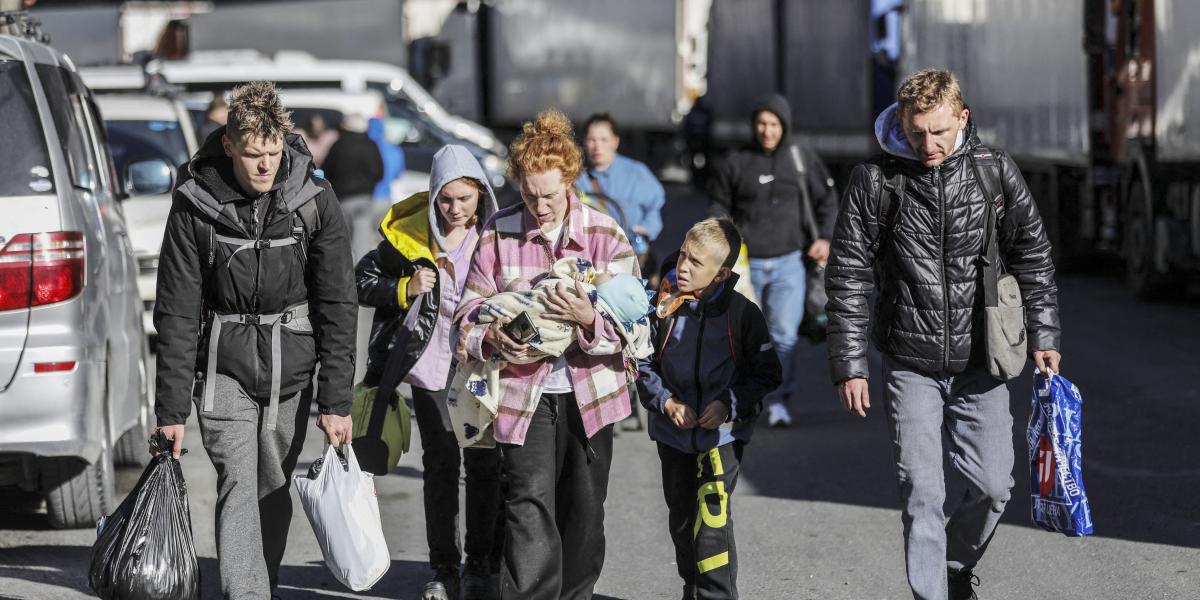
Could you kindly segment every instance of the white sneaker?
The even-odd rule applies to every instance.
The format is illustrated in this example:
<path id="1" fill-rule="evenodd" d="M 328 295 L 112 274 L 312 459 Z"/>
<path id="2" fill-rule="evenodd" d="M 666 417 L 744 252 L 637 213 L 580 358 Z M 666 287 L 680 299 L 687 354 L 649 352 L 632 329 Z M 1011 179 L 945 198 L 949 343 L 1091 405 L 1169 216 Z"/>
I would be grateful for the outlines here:
<path id="1" fill-rule="evenodd" d="M 768 423 L 770 427 L 781 428 L 786 428 L 792 424 L 792 419 L 787 407 L 781 404 L 773 404 L 769 406 L 768 417 Z"/>

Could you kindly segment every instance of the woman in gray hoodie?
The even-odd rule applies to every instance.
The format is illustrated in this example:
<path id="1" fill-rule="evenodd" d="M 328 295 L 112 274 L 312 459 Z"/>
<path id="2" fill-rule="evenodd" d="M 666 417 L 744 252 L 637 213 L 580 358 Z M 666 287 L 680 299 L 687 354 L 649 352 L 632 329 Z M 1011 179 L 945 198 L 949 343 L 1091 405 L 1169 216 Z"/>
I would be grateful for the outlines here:
<path id="1" fill-rule="evenodd" d="M 463 462 L 466 468 L 466 566 L 461 583 L 465 599 L 495 598 L 497 592 L 491 582 L 492 558 L 501 545 L 497 532 L 499 508 L 499 449 L 460 449 L 448 417 L 446 398 L 452 371 L 451 320 L 459 301 L 482 224 L 498 205 L 479 162 L 462 146 L 451 145 L 440 149 L 433 159 L 429 192 L 418 193 L 394 205 L 379 226 L 385 240 L 361 259 L 356 270 L 359 303 L 376 308 L 369 347 L 365 386 L 379 386 L 391 354 L 397 354 L 392 366 L 412 388 L 412 402 L 422 443 L 425 518 L 433 578 L 422 590 L 421 600 L 458 600 L 462 551 L 458 533 L 458 483 Z M 410 310 L 419 313 L 407 319 Z"/>

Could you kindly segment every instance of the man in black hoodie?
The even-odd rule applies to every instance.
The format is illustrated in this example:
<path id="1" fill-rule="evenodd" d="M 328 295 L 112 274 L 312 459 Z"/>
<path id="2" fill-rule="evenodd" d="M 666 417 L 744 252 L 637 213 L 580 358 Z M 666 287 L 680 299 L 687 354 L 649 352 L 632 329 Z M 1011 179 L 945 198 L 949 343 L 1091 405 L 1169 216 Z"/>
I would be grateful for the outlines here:
<path id="1" fill-rule="evenodd" d="M 159 336 L 155 409 L 159 429 L 174 441 L 174 456 L 181 454 L 185 423 L 195 401 L 203 444 L 218 474 L 217 547 L 223 594 L 225 598 L 270 598 L 275 587 L 292 514 L 288 484 L 302 448 L 314 394 L 313 373 L 320 364 L 317 425 L 334 447 L 350 439 L 352 427 L 349 416 L 357 318 L 357 300 L 345 225 L 330 184 L 314 177 L 311 157 L 292 127 L 272 83 L 253 82 L 233 90 L 226 127 L 211 134 L 180 175 L 162 244 L 154 320 Z"/>
<path id="2" fill-rule="evenodd" d="M 829 254 L 829 241 L 837 214 L 838 202 L 832 179 L 816 154 L 791 138 L 791 111 L 786 99 L 776 93 L 763 99 L 751 114 L 756 141 L 745 149 L 731 153 L 709 181 L 710 215 L 730 217 L 742 232 L 750 259 L 751 282 L 766 316 L 783 371 L 783 384 L 767 398 L 769 425 L 778 427 L 790 425 L 791 418 L 788 406 L 795 380 L 793 354 L 805 305 L 805 255 L 814 262 L 823 265 Z"/>
<path id="3" fill-rule="evenodd" d="M 341 204 L 344 219 L 351 233 L 351 254 L 356 262 L 381 240 L 376 230 L 389 204 L 383 202 L 377 206 L 373 203 L 376 186 L 384 178 L 384 166 L 379 147 L 367 134 L 368 119 L 360 114 L 347 114 L 342 122 L 338 138 L 329 151 L 323 166 L 324 177 L 330 182 Z"/>

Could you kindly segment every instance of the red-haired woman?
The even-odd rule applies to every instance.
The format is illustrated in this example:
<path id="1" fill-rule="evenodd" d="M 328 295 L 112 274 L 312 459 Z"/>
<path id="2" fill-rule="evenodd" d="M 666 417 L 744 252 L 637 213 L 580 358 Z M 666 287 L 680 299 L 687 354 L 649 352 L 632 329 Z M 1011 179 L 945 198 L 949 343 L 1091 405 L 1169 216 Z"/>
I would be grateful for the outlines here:
<path id="1" fill-rule="evenodd" d="M 574 286 L 563 285 L 549 295 L 550 313 L 576 330 L 578 342 L 562 356 L 528 364 L 510 363 L 500 374 L 499 389 L 489 391 L 499 401 L 491 432 L 501 447 L 508 484 L 506 524 L 508 529 L 501 569 L 501 597 L 526 600 L 590 598 L 604 562 L 603 516 L 613 445 L 612 424 L 630 415 L 627 375 L 623 365 L 622 343 L 614 324 L 595 310 L 589 298 Z M 460 360 L 487 360 L 496 352 L 519 359 L 529 348 L 505 334 L 506 320 L 479 325 L 479 306 L 496 292 L 527 289 L 548 274 L 555 260 L 568 256 L 589 261 L 597 271 L 638 275 L 636 257 L 624 233 L 614 220 L 580 204 L 572 188 L 583 167 L 570 122 L 558 111 L 547 111 L 524 125 L 522 134 L 511 145 L 510 173 L 518 183 L 523 203 L 501 211 L 484 225 L 458 311 Z"/>

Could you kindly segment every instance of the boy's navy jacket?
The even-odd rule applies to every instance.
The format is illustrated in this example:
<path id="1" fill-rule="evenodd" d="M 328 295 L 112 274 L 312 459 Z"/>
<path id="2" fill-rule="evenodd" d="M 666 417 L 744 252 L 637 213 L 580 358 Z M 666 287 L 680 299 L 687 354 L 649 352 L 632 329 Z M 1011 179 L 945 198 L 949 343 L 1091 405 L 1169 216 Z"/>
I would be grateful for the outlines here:
<path id="1" fill-rule="evenodd" d="M 651 357 L 639 361 L 638 393 L 649 414 L 649 433 L 652 439 L 688 453 L 700 453 L 734 441 L 749 442 L 755 417 L 761 412 L 762 399 L 781 384 L 781 365 L 772 344 L 766 321 L 759 307 L 734 290 L 738 275 L 733 275 L 710 299 L 688 301 L 672 314 L 660 319 L 652 312 L 651 319 L 655 352 Z M 665 402 L 671 397 L 690 406 L 698 419 L 706 406 L 713 402 L 724 402 L 729 409 L 729 419 L 719 429 L 710 430 L 699 427 L 689 430 L 679 429 L 664 412 Z M 673 283 L 675 279 L 674 267 L 663 277 Z M 675 260 L 664 263 L 674 266 Z"/>

